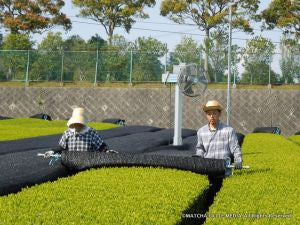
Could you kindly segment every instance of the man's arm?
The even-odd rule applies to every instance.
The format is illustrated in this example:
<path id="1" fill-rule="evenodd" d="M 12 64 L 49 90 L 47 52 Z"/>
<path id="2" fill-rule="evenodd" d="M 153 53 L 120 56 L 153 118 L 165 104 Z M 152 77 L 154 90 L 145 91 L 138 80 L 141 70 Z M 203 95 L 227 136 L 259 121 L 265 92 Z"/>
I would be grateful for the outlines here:
<path id="1" fill-rule="evenodd" d="M 106 144 L 98 133 L 98 132 L 94 130 L 93 141 L 92 139 L 93 146 L 93 150 L 96 151 L 100 151 L 100 152 L 108 150 L 108 145 Z"/>
<path id="2" fill-rule="evenodd" d="M 59 146 L 63 149 L 67 149 L 68 145 L 67 147 L 68 133 L 68 131 L 65 131 L 61 138 L 59 142 Z"/>
<path id="3" fill-rule="evenodd" d="M 201 156 L 199 157 L 204 157 L 205 151 L 203 144 L 202 137 L 201 138 L 201 134 L 198 130 L 197 135 L 197 139 L 198 139 L 196 147 L 196 155 Z"/>
<path id="4" fill-rule="evenodd" d="M 234 130 L 232 129 L 229 136 L 229 144 L 230 150 L 234 157 L 234 161 L 236 164 L 240 164 L 241 166 L 242 162 L 242 154 L 240 146 L 239 147 L 237 136 Z"/>

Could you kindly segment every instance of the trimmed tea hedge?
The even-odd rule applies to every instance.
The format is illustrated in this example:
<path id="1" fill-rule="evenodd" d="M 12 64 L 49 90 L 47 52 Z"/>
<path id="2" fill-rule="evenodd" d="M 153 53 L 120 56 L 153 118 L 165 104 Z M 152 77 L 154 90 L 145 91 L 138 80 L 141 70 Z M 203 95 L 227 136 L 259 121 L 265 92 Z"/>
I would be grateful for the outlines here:
<path id="1" fill-rule="evenodd" d="M 222 187 L 208 213 L 209 218 L 207 219 L 205 224 L 263 224 L 300 224 L 300 203 L 299 199 L 300 193 L 300 147 L 286 139 L 282 136 L 270 134 L 251 134 L 246 136 L 243 148 L 245 164 L 252 167 L 250 170 L 236 171 L 233 177 L 225 179 Z"/>
<path id="2" fill-rule="evenodd" d="M 30 118 L 19 118 L 21 119 L 0 120 L 0 140 L 14 140 L 24 138 L 40 136 L 55 134 L 60 134 L 67 129 L 66 122 L 61 120 L 54 121 L 50 121 L 38 119 Z M 88 124 L 88 125 L 98 130 L 103 130 L 118 127 L 118 126 L 114 124 L 104 123 L 100 123 L 92 122 Z"/>
<path id="3" fill-rule="evenodd" d="M 4 224 L 97 224 L 174 224 L 182 220 L 182 212 L 188 208 L 194 201 L 208 186 L 208 181 L 205 176 L 198 175 L 191 172 L 186 172 L 169 169 L 139 168 L 103 168 L 82 172 L 70 178 L 63 178 L 55 182 L 42 184 L 29 189 L 25 189 L 19 193 L 0 198 L 0 221 Z"/>

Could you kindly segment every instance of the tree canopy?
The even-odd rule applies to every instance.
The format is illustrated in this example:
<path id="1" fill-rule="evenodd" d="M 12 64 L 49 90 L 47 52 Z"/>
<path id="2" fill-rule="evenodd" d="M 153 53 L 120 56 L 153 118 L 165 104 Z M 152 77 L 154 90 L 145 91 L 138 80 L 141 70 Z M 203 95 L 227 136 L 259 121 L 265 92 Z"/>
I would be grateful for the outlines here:
<path id="1" fill-rule="evenodd" d="M 269 7 L 263 11 L 261 15 L 265 23 L 265 27 L 269 29 L 273 29 L 276 27 L 284 30 L 285 33 L 293 33 L 300 37 L 300 1 L 298 0 L 273 0 L 269 5 Z"/>
<path id="2" fill-rule="evenodd" d="M 247 42 L 246 46 L 243 51 L 245 52 L 243 56 L 244 60 L 245 71 L 242 75 L 242 82 L 247 82 L 261 84 L 267 84 L 269 80 L 269 75 L 273 83 L 278 81 L 277 76 L 270 68 L 271 63 L 273 54 L 274 54 L 275 46 L 270 40 L 265 38 L 261 36 L 257 36 Z"/>
<path id="3" fill-rule="evenodd" d="M 183 23 L 191 21 L 197 25 L 198 29 L 205 32 L 206 39 L 205 40 L 205 57 L 204 66 L 206 78 L 209 79 L 208 71 L 209 67 L 208 63 L 209 59 L 209 46 L 208 40 L 210 37 L 210 33 L 212 29 L 221 29 L 228 24 L 229 6 L 229 2 L 224 0 L 192 0 L 188 1 L 182 0 L 163 0 L 160 7 L 161 15 L 169 17 L 172 20 L 177 23 Z M 250 20 L 256 18 L 256 12 L 259 7 L 259 0 L 241 0 L 232 5 L 232 21 L 233 27 L 240 28 L 247 32 L 251 32 Z"/>
<path id="4" fill-rule="evenodd" d="M 109 43 L 111 43 L 115 28 L 120 27 L 124 27 L 128 33 L 135 22 L 135 17 L 146 18 L 148 17 L 148 14 L 143 11 L 145 6 L 151 7 L 155 5 L 155 0 L 72 0 L 72 3 L 76 6 L 80 8 L 80 12 L 79 16 L 91 19 L 95 21 L 100 23 L 104 28 L 108 37 Z"/>
<path id="5" fill-rule="evenodd" d="M 63 26 L 68 31 L 71 27 L 71 21 L 67 18 L 65 14 L 60 11 L 64 4 L 64 0 L 40 0 L 36 1 L 24 0 L 0 0 L 0 23 L 5 27 L 9 29 L 11 33 L 39 33 L 56 25 Z"/>

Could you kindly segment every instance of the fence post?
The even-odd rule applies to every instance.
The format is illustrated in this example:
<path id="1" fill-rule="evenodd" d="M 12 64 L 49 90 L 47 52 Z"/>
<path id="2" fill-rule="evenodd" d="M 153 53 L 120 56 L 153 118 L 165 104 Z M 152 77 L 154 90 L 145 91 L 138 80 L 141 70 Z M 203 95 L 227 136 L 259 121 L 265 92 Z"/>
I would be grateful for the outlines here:
<path id="1" fill-rule="evenodd" d="M 64 51 L 62 51 L 62 57 L 61 70 L 61 86 L 63 86 L 63 78 L 64 64 Z"/>
<path id="2" fill-rule="evenodd" d="M 130 72 L 129 85 L 132 86 L 132 77 L 133 63 L 133 52 L 131 48 L 130 55 Z"/>
<path id="3" fill-rule="evenodd" d="M 29 49 L 27 52 L 27 64 L 26 75 L 25 82 L 25 86 L 29 86 L 29 68 L 30 54 Z"/>
<path id="4" fill-rule="evenodd" d="M 98 49 L 97 47 L 96 58 L 96 63 L 95 72 L 94 87 L 98 86 L 97 85 L 97 80 L 98 66 L 98 61 L 99 55 L 98 57 L 99 51 L 98 53 Z"/>
<path id="5" fill-rule="evenodd" d="M 165 58 L 165 66 L 164 71 L 166 74 L 167 68 L 167 58 L 168 50 L 166 47 Z M 166 45 L 167 45 L 167 44 L 166 43 Z"/>
<path id="6" fill-rule="evenodd" d="M 268 88 L 271 88 L 271 56 L 269 56 L 269 79 Z"/>

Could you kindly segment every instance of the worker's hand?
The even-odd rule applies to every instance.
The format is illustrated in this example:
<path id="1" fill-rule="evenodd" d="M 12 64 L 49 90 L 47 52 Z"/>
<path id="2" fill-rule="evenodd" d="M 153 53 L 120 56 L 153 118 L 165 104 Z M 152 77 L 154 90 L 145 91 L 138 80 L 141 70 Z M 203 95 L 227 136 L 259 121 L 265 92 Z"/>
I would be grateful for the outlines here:
<path id="1" fill-rule="evenodd" d="M 45 155 L 44 158 L 50 158 L 54 153 L 54 151 L 47 151 L 46 153 L 45 151 Z"/>
<path id="2" fill-rule="evenodd" d="M 104 151 L 107 153 L 119 153 L 119 152 L 111 149 L 109 150 Z"/>
<path id="3" fill-rule="evenodd" d="M 238 161 L 240 162 L 235 162 L 235 169 L 242 169 L 242 161 Z"/>

